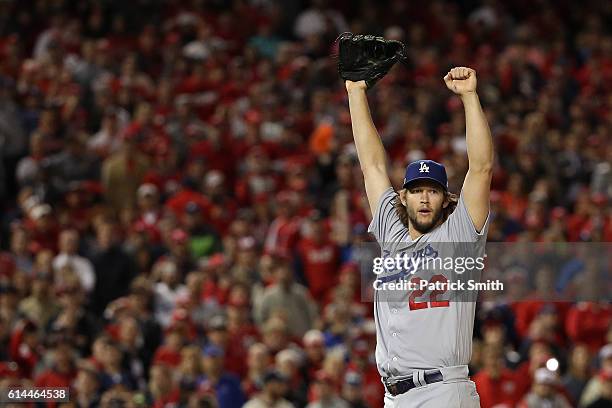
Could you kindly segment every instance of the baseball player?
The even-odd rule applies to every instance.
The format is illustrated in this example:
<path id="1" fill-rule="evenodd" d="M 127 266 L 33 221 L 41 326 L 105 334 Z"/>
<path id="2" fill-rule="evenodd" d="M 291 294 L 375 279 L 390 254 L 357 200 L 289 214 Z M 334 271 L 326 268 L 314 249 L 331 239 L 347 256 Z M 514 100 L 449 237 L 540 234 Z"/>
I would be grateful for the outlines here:
<path id="1" fill-rule="evenodd" d="M 490 186 L 493 160 L 493 147 L 490 131 L 476 91 L 477 85 L 476 71 L 465 67 L 456 67 L 443 78 L 447 87 L 461 98 L 465 112 L 467 149 L 469 169 L 458 197 L 448 191 L 447 175 L 443 165 L 431 160 L 419 160 L 407 166 L 402 188 L 398 193 L 393 189 L 388 175 L 385 151 L 371 117 L 366 96 L 367 81 L 345 81 L 348 97 L 353 133 L 361 168 L 364 176 L 366 193 L 373 217 L 369 230 L 376 238 L 385 257 L 426 247 L 437 256 L 442 252 L 449 256 L 483 256 L 488 224 Z M 474 384 L 468 377 L 468 364 L 471 359 L 475 301 L 455 301 L 451 298 L 444 298 L 443 291 L 416 291 L 406 291 L 401 298 L 385 298 L 384 294 L 376 292 L 374 302 L 377 335 L 376 358 L 377 366 L 386 389 L 384 408 L 404 407 L 480 407 L 479 397 Z M 418 281 L 424 279 L 452 280 L 454 270 L 434 276 L 412 272 L 407 278 Z M 444 243 L 467 243 L 457 248 Z M 391 274 L 391 279 L 404 276 Z"/>

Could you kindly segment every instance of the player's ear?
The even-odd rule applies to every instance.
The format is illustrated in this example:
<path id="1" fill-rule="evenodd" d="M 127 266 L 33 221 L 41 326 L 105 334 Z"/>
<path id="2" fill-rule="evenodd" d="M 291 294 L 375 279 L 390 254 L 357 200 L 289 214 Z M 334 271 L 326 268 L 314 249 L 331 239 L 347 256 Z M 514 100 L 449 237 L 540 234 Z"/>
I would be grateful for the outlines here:
<path id="1" fill-rule="evenodd" d="M 406 198 L 407 190 L 404 188 L 399 191 L 399 195 L 401 203 L 406 207 L 407 206 L 407 202 Z"/>
<path id="2" fill-rule="evenodd" d="M 444 197 L 446 198 L 444 198 L 443 207 L 444 209 L 447 208 L 450 203 L 449 197 L 447 192 Z"/>

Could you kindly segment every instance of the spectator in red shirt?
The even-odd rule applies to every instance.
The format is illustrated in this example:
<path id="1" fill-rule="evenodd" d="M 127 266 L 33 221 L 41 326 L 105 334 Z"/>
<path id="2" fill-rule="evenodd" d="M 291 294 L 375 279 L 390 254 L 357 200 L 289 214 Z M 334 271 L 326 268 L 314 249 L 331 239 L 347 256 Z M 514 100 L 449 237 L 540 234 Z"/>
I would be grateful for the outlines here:
<path id="1" fill-rule="evenodd" d="M 168 366 L 161 364 L 156 364 L 151 367 L 149 374 L 149 380 L 146 395 L 147 406 L 154 408 L 163 408 L 177 404 L 180 399 L 180 390 L 176 387 L 174 379 Z"/>
<path id="2" fill-rule="evenodd" d="M 500 349 L 495 346 L 489 345 L 483 349 L 483 368 L 473 378 L 480 396 L 480 403 L 483 408 L 501 407 L 512 408 L 522 399 L 521 388 L 517 380 L 516 374 L 504 366 L 504 362 L 503 355 Z"/>
<path id="3" fill-rule="evenodd" d="M 51 366 L 36 377 L 35 384 L 36 387 L 70 387 L 76 375 L 76 371 L 74 361 L 74 349 L 69 339 L 63 338 L 61 334 L 56 334 L 56 338 L 51 340 L 54 343 L 50 346 L 51 356 Z"/>
<path id="4" fill-rule="evenodd" d="M 246 350 L 259 339 L 259 330 L 252 322 L 250 315 L 249 304 L 246 292 L 247 288 L 237 283 L 230 291 L 228 298 L 228 302 L 226 306 L 227 312 L 227 328 L 229 336 L 229 341 L 230 347 L 239 350 Z"/>
<path id="5" fill-rule="evenodd" d="M 181 352 L 184 342 L 182 331 L 177 327 L 175 326 L 168 329 L 165 334 L 165 342 L 154 353 L 152 364 L 162 364 L 175 369 L 181 362 Z"/>
<path id="6" fill-rule="evenodd" d="M 322 215 L 317 211 L 309 217 L 306 226 L 307 229 L 297 246 L 300 259 L 308 285 L 309 290 L 314 299 L 320 302 L 325 299 L 328 290 L 335 286 L 338 280 L 339 256 L 339 249 L 330 239 L 326 229 Z"/>
<path id="7" fill-rule="evenodd" d="M 31 378 L 35 367 L 40 359 L 40 353 L 42 349 L 37 333 L 38 327 L 33 323 L 27 320 L 20 320 L 15 326 L 10 338 L 9 347 L 9 358 L 16 363 L 19 369 L 20 377 Z"/>
<path id="8" fill-rule="evenodd" d="M 264 149 L 260 146 L 256 146 L 250 148 L 246 156 L 245 165 L 245 173 L 240 176 L 235 188 L 237 199 L 243 204 L 252 203 L 253 198 L 263 194 L 274 194 L 280 184 L 280 178 L 275 173 L 270 171 L 270 163 L 268 155 Z"/>
<path id="9" fill-rule="evenodd" d="M 527 360 L 520 364 L 515 371 L 517 375 L 517 381 L 521 395 L 525 394 L 529 389 L 532 383 L 535 371 L 540 368 L 545 367 L 547 362 L 554 356 L 550 345 L 544 341 L 534 341 L 529 344 L 526 354 L 527 356 Z"/>
<path id="10" fill-rule="evenodd" d="M 31 223 L 29 227 L 30 243 L 30 251 L 36 253 L 42 250 L 50 250 L 57 253 L 58 236 L 59 232 L 57 224 L 53 217 L 53 210 L 49 204 L 38 204 L 31 209 L 29 213 Z"/>
<path id="11" fill-rule="evenodd" d="M 283 191 L 276 195 L 276 217 L 269 226 L 265 241 L 265 252 L 270 254 L 277 253 L 290 254 L 293 250 L 298 239 L 300 220 L 296 214 L 297 202 L 297 198 L 295 192 Z"/>
<path id="12" fill-rule="evenodd" d="M 589 196 L 588 191 L 584 191 L 578 195 L 575 203 L 574 204 L 574 211 L 569 216 L 567 222 L 567 228 L 569 241 L 579 241 L 581 233 L 582 233 L 585 226 L 589 221 L 591 216 L 594 212 L 593 204 Z"/>
<path id="13" fill-rule="evenodd" d="M 560 321 L 564 321 L 568 310 L 570 306 L 570 302 L 561 302 L 562 299 L 557 295 L 554 283 L 554 271 L 549 265 L 544 265 L 536 271 L 535 280 L 536 289 L 523 300 L 515 303 L 512 306 L 516 316 L 515 327 L 520 337 L 527 337 L 531 323 L 543 307 L 547 304 L 557 309 Z"/>
<path id="14" fill-rule="evenodd" d="M 142 180 L 147 184 L 151 184 L 155 185 L 163 196 L 169 196 L 176 192 L 180 185 L 182 173 L 178 164 L 178 154 L 175 148 L 168 143 L 162 136 L 150 145 L 153 156 L 153 168 L 149 169 Z"/>
<path id="15" fill-rule="evenodd" d="M 571 307 L 565 323 L 567 333 L 572 341 L 586 344 L 589 348 L 590 352 L 594 353 L 602 347 L 606 342 L 605 337 L 609 329 L 610 323 L 612 320 L 612 309 L 609 304 L 604 303 L 586 302 L 579 302 Z"/>
<path id="16" fill-rule="evenodd" d="M 506 210 L 509 217 L 514 220 L 519 221 L 523 220 L 527 206 L 527 199 L 524 191 L 523 180 L 520 173 L 514 173 L 510 175 L 506 189 L 502 194 L 501 199 L 501 204 Z"/>

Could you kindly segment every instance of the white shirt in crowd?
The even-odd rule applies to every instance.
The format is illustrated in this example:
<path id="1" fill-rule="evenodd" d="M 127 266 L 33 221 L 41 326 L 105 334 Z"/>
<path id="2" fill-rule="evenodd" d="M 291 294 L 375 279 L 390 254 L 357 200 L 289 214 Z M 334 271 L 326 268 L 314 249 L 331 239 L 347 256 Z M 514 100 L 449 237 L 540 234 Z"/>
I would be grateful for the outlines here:
<path id="1" fill-rule="evenodd" d="M 80 280 L 81 286 L 86 292 L 91 292 L 95 286 L 96 278 L 94 269 L 92 263 L 86 258 L 76 255 L 71 255 L 64 253 L 59 253 L 53 260 L 52 266 L 55 272 L 57 272 L 62 268 L 70 264 L 73 268 L 74 271 Z"/>

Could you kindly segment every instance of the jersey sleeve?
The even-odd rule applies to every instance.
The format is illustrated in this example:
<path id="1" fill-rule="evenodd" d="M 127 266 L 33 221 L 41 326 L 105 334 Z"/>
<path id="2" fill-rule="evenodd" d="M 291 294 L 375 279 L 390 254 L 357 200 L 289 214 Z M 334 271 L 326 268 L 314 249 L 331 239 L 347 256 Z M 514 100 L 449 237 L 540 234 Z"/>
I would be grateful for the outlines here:
<path id="1" fill-rule="evenodd" d="M 368 228 L 368 232 L 372 234 L 380 244 L 388 242 L 394 242 L 401 237 L 401 232 L 407 229 L 402 223 L 397 214 L 394 206 L 396 201 L 399 197 L 393 188 L 389 187 L 381 196 L 371 222 Z"/>
<path id="2" fill-rule="evenodd" d="M 473 242 L 486 241 L 486 238 L 488 231 L 490 216 L 490 210 L 487 216 L 484 226 L 480 231 L 477 231 L 469 214 L 464 199 L 463 192 L 462 190 L 456 208 L 447 220 L 447 230 L 450 240 L 456 242 Z"/>

